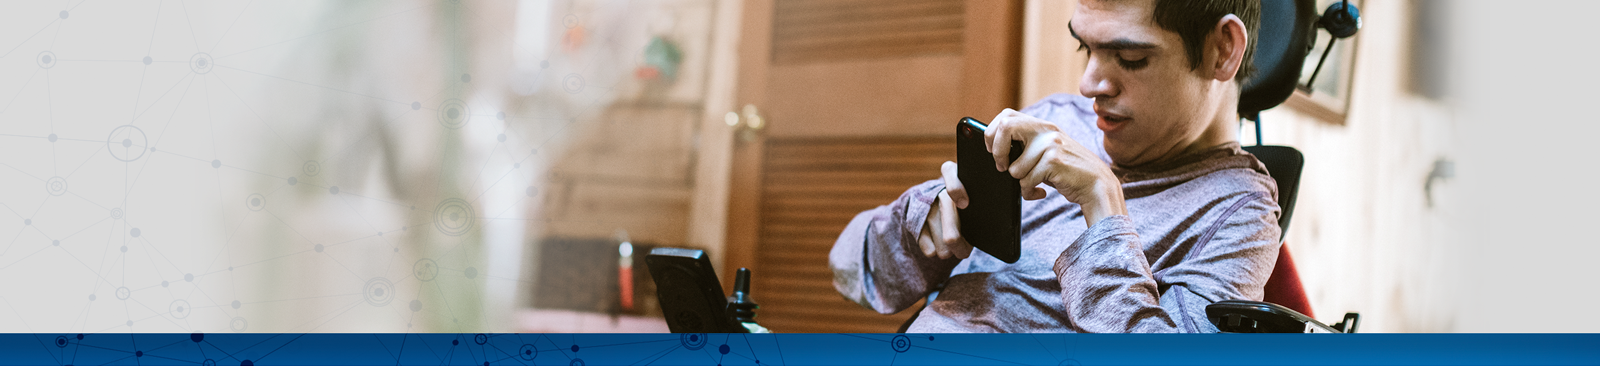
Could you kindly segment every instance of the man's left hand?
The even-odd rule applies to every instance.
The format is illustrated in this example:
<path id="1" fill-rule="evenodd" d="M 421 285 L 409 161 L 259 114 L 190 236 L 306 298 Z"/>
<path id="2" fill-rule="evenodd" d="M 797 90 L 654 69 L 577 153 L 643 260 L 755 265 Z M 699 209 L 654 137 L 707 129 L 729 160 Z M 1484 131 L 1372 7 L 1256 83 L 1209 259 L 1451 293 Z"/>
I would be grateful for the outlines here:
<path id="1" fill-rule="evenodd" d="M 1092 226 L 1105 217 L 1128 214 L 1119 181 L 1106 163 L 1094 153 L 1060 131 L 1057 125 L 1007 108 L 989 122 L 985 138 L 987 146 L 994 157 L 998 171 L 1008 171 L 1010 175 L 1021 180 L 1023 198 L 1030 200 L 1043 199 L 1047 193 L 1039 184 L 1048 184 L 1059 192 L 1069 201 L 1081 205 L 1088 226 Z M 1009 161 L 1011 140 L 1024 141 L 1024 151 L 1015 162 Z"/>

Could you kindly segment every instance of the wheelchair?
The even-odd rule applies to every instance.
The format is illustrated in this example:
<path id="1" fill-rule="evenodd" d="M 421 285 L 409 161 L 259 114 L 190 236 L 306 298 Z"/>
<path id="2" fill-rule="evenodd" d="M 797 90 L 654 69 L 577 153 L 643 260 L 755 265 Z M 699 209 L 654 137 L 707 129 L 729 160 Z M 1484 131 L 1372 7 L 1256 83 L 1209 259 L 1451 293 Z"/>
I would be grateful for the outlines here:
<path id="1" fill-rule="evenodd" d="M 1297 88 L 1312 92 L 1298 83 L 1305 61 L 1316 41 L 1316 28 L 1325 29 L 1332 36 L 1311 77 L 1315 79 L 1336 40 L 1353 36 L 1360 27 L 1360 11 L 1346 1 L 1333 3 L 1319 16 L 1313 0 L 1263 0 L 1261 17 L 1253 60 L 1257 72 L 1244 85 L 1238 109 L 1241 118 L 1255 123 L 1256 145 L 1242 148 L 1257 157 L 1267 168 L 1279 188 L 1280 228 L 1286 234 L 1293 214 L 1304 157 L 1298 150 L 1287 146 L 1270 146 L 1261 144 L 1261 112 L 1283 103 Z M 658 295 L 671 331 L 675 333 L 739 333 L 768 331 L 756 324 L 754 311 L 759 307 L 750 296 L 749 269 L 739 268 L 733 296 L 724 296 L 717 276 L 703 250 L 656 248 L 645 259 L 657 284 Z M 1360 318 L 1359 313 L 1347 313 L 1338 323 L 1327 325 L 1314 319 L 1288 247 L 1282 247 L 1274 269 L 1265 287 L 1264 301 L 1224 300 L 1208 305 L 1206 311 L 1209 321 L 1224 333 L 1356 333 Z M 917 318 L 913 315 L 898 331 L 903 332 Z"/>
<path id="2" fill-rule="evenodd" d="M 1318 17 L 1313 0 L 1263 0 L 1257 42 L 1253 60 L 1257 74 L 1249 79 L 1243 89 L 1238 111 L 1241 117 L 1255 123 L 1256 145 L 1242 148 L 1263 162 L 1279 188 L 1280 224 L 1283 235 L 1289 230 L 1304 161 L 1303 155 L 1292 147 L 1262 145 L 1260 111 L 1275 107 L 1285 101 L 1297 87 L 1310 93 L 1310 88 L 1297 85 L 1304 62 L 1316 40 L 1316 28 L 1323 28 L 1332 36 L 1310 78 L 1314 81 L 1336 40 L 1353 36 L 1360 28 L 1360 11 L 1346 1 L 1333 3 Z M 1224 332 L 1245 333 L 1356 333 L 1360 318 L 1359 313 L 1347 313 L 1338 323 L 1328 326 L 1307 315 L 1312 313 L 1288 247 L 1281 247 L 1277 262 L 1265 288 L 1264 301 L 1224 300 L 1207 306 L 1206 311 L 1210 322 Z"/>

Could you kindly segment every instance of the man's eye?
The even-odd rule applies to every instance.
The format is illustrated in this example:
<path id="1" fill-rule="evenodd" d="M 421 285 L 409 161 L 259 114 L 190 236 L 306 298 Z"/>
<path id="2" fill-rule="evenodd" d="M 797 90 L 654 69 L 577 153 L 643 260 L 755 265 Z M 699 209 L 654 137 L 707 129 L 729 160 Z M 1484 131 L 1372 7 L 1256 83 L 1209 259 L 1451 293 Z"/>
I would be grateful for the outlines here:
<path id="1" fill-rule="evenodd" d="M 1137 70 L 1147 66 L 1149 62 L 1147 58 L 1141 58 L 1137 60 L 1127 60 L 1118 55 L 1117 60 L 1119 65 L 1125 69 L 1132 70 Z"/>

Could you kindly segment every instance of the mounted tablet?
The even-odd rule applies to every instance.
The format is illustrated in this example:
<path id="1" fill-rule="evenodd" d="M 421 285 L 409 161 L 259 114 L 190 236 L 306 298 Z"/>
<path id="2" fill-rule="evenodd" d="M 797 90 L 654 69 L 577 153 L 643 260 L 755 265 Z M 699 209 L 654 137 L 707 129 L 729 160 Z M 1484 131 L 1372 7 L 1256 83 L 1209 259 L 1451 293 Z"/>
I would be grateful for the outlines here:
<path id="1" fill-rule="evenodd" d="M 733 315 L 716 274 L 709 259 L 702 250 L 674 248 L 654 248 L 646 258 L 646 264 L 656 284 L 658 299 L 670 331 L 674 333 L 745 333 L 749 332 Z"/>

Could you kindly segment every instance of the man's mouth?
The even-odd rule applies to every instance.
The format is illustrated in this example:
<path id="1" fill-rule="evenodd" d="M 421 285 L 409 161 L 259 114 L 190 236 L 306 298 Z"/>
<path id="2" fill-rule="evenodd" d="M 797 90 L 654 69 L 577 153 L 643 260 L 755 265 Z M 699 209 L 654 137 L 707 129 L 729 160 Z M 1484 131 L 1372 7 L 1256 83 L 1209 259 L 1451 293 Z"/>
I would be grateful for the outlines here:
<path id="1" fill-rule="evenodd" d="M 1124 126 L 1132 118 L 1117 114 L 1100 111 L 1096 111 L 1099 117 L 1097 121 L 1097 127 L 1108 134 Z"/>

